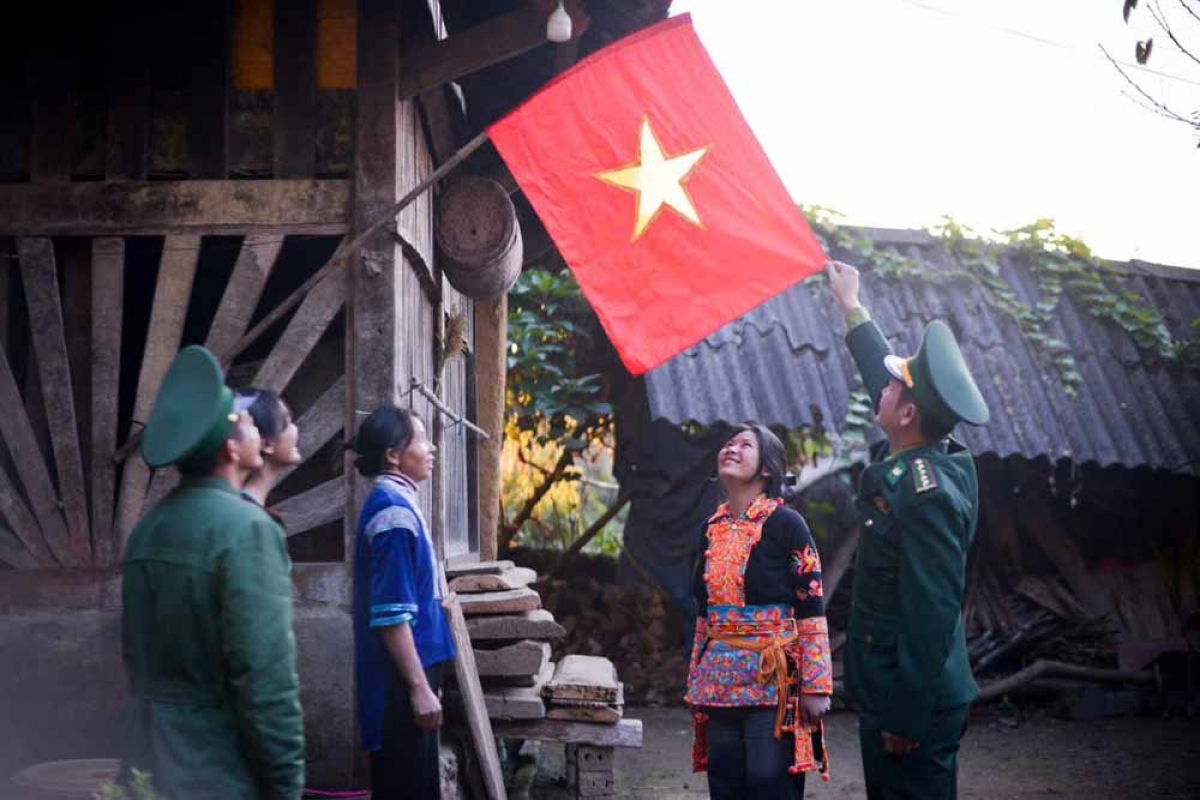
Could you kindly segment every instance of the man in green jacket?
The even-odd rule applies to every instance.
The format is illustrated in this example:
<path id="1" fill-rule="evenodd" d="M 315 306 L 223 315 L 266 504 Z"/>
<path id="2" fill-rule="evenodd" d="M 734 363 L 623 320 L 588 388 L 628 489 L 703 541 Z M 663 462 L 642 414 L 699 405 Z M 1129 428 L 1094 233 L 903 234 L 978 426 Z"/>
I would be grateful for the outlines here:
<path id="1" fill-rule="evenodd" d="M 141 453 L 153 469 L 176 464 L 182 475 L 181 485 L 144 517 L 129 538 L 123 566 L 123 654 L 131 692 L 123 780 L 135 769 L 151 773 L 156 790 L 171 800 L 198 798 L 295 800 L 301 796 L 304 773 L 304 742 L 292 623 L 290 563 L 282 530 L 260 507 L 237 494 L 246 475 L 262 463 L 260 437 L 249 415 L 236 407 L 216 359 L 201 347 L 181 350 L 167 374 L 145 430 Z"/>
<path id="2" fill-rule="evenodd" d="M 848 344 L 876 410 L 876 421 L 888 439 L 872 452 L 872 462 L 863 473 L 856 502 L 861 525 L 845 660 L 847 692 L 860 704 L 860 742 L 869 800 L 944 800 L 957 797 L 957 752 L 968 718 L 969 704 L 979 696 L 968 659 L 962 616 L 967 555 L 975 533 L 978 516 L 978 482 L 973 456 L 949 436 L 957 423 L 985 424 L 990 414 L 948 326 L 938 320 L 928 325 L 916 356 L 904 360 L 896 356 L 858 298 L 859 278 L 856 268 L 832 261 L 827 270 L 831 291 L 847 316 Z"/>

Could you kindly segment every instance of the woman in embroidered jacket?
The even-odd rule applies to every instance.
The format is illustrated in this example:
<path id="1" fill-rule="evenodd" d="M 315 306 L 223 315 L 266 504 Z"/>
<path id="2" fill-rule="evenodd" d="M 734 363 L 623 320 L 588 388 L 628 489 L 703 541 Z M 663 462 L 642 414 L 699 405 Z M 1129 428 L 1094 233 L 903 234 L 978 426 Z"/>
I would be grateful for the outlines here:
<path id="1" fill-rule="evenodd" d="M 386 403 L 365 419 L 350 447 L 360 454 L 354 465 L 362 475 L 375 479 L 373 488 L 363 504 L 355 540 L 354 605 L 355 655 L 361 741 L 370 756 L 372 796 L 376 800 L 439 798 L 438 729 L 443 718 L 439 692 L 442 669 L 456 652 L 442 603 L 443 573 L 417 499 L 418 484 L 432 475 L 435 450 L 420 419 L 408 411 Z"/>
<path id="2" fill-rule="evenodd" d="M 718 453 L 718 475 L 729 498 L 709 520 L 692 581 L 699 613 L 685 699 L 693 708 L 697 728 L 693 756 L 695 771 L 707 771 L 712 799 L 788 800 L 803 797 L 805 772 L 817 770 L 827 777 L 828 763 L 824 750 L 821 719 L 830 707 L 832 677 L 819 557 L 811 535 L 801 515 L 781 503 L 786 454 L 781 441 L 765 426 L 749 424 L 740 427 Z"/>

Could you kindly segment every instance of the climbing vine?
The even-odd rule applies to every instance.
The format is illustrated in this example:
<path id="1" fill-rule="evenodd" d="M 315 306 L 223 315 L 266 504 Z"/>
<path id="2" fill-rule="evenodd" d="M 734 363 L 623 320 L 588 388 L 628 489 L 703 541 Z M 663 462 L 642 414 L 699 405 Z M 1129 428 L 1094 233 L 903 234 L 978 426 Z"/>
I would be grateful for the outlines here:
<path id="1" fill-rule="evenodd" d="M 916 278 L 928 281 L 968 279 L 980 287 L 991 306 L 1013 317 L 1041 361 L 1057 371 L 1068 398 L 1076 399 L 1083 381 L 1074 356 L 1065 342 L 1053 335 L 1053 326 L 1062 296 L 1067 293 L 1088 315 L 1121 326 L 1137 347 L 1175 365 L 1200 360 L 1200 339 L 1178 339 L 1171 334 L 1159 312 L 1123 286 L 1123 277 L 1097 259 L 1082 241 L 1056 231 L 1052 220 L 1042 218 L 1031 224 L 987 238 L 947 217 L 930 231 L 954 256 L 960 268 L 933 272 L 924 269 L 919 262 L 895 250 L 876 246 L 871 240 L 839 224 L 840 215 L 824 207 L 808 207 L 804 209 L 828 252 L 835 250 L 887 278 Z M 1039 299 L 1033 304 L 1022 301 L 1001 274 L 999 263 L 994 257 L 999 245 L 1006 245 L 1017 257 L 1026 259 L 1037 282 Z M 853 430 L 856 419 L 852 409 L 849 421 Z M 1200 319 L 1191 327 L 1200 329 Z"/>

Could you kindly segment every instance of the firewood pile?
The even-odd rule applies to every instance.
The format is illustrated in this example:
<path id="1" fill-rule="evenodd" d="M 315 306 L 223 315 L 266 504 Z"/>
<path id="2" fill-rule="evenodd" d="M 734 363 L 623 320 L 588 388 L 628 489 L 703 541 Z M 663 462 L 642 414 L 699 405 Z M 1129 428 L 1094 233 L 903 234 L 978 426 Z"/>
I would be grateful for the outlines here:
<path id="1" fill-rule="evenodd" d="M 613 663 L 596 649 L 581 655 L 572 650 L 566 627 L 557 622 L 554 614 L 543 608 L 541 594 L 533 587 L 537 572 L 509 561 L 495 561 L 448 568 L 449 590 L 456 593 L 464 615 L 488 716 L 495 720 L 535 720 L 543 718 L 613 724 L 620 722 L 624 712 L 624 689 Z M 450 691 L 452 706 L 463 703 L 455 690 Z M 568 620 L 570 630 L 578 629 L 578 618 Z M 551 660 L 552 642 L 558 642 L 555 660 Z"/>

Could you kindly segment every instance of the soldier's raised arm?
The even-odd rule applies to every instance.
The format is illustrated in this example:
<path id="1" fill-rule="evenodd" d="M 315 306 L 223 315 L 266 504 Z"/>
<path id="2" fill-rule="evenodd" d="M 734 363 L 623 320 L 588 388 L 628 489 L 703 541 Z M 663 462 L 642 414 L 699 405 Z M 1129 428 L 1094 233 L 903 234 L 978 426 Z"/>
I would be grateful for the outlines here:
<path id="1" fill-rule="evenodd" d="M 860 284 L 859 271 L 853 266 L 839 261 L 830 261 L 826 268 L 830 290 L 844 313 L 848 331 L 846 341 L 864 382 L 873 406 L 877 409 L 882 391 L 891 377 L 884 366 L 884 357 L 892 354 L 892 349 L 860 300 L 859 294 Z"/>

